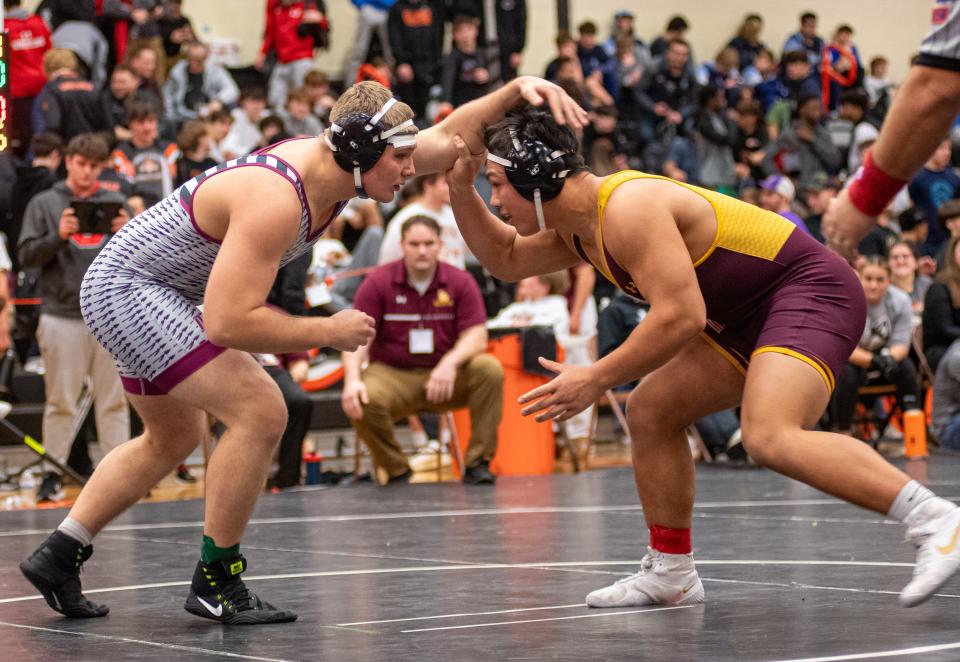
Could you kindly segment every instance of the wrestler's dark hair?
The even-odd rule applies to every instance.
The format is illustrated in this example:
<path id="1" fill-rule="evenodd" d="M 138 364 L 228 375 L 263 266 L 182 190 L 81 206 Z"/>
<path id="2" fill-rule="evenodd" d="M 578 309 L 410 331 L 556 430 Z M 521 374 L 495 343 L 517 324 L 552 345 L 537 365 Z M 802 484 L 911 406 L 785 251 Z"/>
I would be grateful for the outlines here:
<path id="1" fill-rule="evenodd" d="M 514 134 L 522 140 L 527 139 L 541 142 L 551 150 L 561 150 L 565 153 L 563 159 L 564 168 L 569 170 L 569 176 L 588 169 L 580 152 L 580 141 L 569 126 L 558 124 L 550 112 L 533 106 L 525 106 L 509 112 L 504 119 L 486 129 L 484 139 L 487 148 L 492 154 L 505 157 L 511 153 Z"/>

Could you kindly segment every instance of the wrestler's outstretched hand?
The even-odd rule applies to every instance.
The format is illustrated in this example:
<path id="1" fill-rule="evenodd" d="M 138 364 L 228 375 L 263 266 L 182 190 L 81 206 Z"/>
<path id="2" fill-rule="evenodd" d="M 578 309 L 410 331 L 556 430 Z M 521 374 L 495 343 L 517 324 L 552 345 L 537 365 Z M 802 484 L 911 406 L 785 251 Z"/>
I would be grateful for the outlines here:
<path id="1" fill-rule="evenodd" d="M 545 102 L 559 125 L 568 125 L 574 129 L 581 129 L 589 125 L 589 118 L 586 111 L 558 85 L 534 76 L 523 76 L 516 79 L 521 95 L 525 101 L 535 106 L 542 106 Z"/>
<path id="2" fill-rule="evenodd" d="M 849 199 L 848 190 L 844 189 L 837 197 L 831 200 L 823 217 L 821 229 L 827 241 L 828 246 L 852 264 L 856 259 L 859 242 L 872 228 L 876 224 L 876 219 L 859 211 Z"/>
<path id="3" fill-rule="evenodd" d="M 455 189 L 473 188 L 475 179 L 486 158 L 486 149 L 474 154 L 460 135 L 456 135 L 453 139 L 454 144 L 458 152 L 457 159 L 451 169 L 447 171 L 445 177 L 449 187 Z"/>
<path id="4" fill-rule="evenodd" d="M 533 403 L 523 409 L 521 413 L 524 417 L 542 411 L 536 418 L 537 423 L 553 419 L 561 422 L 567 420 L 596 402 L 604 391 L 598 384 L 590 367 L 565 365 L 540 357 L 539 362 L 545 368 L 558 374 L 550 382 L 530 391 L 519 398 L 519 404 Z"/>
<path id="5" fill-rule="evenodd" d="M 324 344 L 339 350 L 352 352 L 367 344 L 375 336 L 375 323 L 372 317 L 358 310 L 350 309 L 338 312 L 329 319 L 329 334 Z"/>

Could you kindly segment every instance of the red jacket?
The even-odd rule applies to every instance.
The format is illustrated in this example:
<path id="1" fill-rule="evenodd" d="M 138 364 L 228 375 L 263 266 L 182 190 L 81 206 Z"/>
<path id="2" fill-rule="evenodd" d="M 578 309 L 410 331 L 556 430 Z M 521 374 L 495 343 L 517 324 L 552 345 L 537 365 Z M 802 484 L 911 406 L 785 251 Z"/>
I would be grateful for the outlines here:
<path id="1" fill-rule="evenodd" d="M 279 62 L 285 64 L 296 60 L 313 58 L 314 40 L 311 36 L 301 37 L 297 29 L 302 19 L 305 2 L 296 2 L 292 5 L 286 6 L 279 2 L 268 2 L 266 25 L 261 52 L 266 55 L 271 49 L 275 50 Z"/>
<path id="2" fill-rule="evenodd" d="M 37 95 L 46 81 L 42 63 L 44 54 L 51 48 L 51 33 L 43 21 L 38 15 L 32 15 L 25 18 L 15 18 L 8 16 L 5 21 L 5 28 L 8 33 L 9 43 L 10 91 L 12 97 L 29 97 Z"/>

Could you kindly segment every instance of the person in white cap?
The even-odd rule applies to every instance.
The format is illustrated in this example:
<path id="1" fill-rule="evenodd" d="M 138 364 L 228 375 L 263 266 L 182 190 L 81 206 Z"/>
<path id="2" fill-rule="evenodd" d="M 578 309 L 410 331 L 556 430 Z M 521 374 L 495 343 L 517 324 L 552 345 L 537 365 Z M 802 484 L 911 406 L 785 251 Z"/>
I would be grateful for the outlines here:
<path id="1" fill-rule="evenodd" d="M 778 214 L 791 221 L 806 234 L 811 234 L 802 218 L 791 210 L 791 204 L 796 196 L 796 188 L 788 176 L 780 174 L 775 174 L 766 178 L 761 184 L 760 207 Z"/>

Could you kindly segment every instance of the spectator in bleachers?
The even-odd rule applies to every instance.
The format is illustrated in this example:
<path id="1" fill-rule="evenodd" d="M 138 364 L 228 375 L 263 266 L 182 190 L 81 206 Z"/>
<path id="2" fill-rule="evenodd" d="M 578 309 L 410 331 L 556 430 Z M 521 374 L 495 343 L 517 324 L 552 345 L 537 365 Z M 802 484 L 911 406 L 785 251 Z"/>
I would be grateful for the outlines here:
<path id="1" fill-rule="evenodd" d="M 156 106 L 158 114 L 163 113 L 163 97 L 159 79 L 157 51 L 148 46 L 143 45 L 128 49 L 125 62 L 138 75 L 138 98 L 149 101 Z"/>
<path id="2" fill-rule="evenodd" d="M 222 144 L 229 133 L 233 122 L 233 118 L 229 111 L 223 110 L 219 110 L 210 114 L 205 120 L 210 138 L 210 156 L 216 163 L 224 163 L 226 160 L 223 153 Z"/>
<path id="3" fill-rule="evenodd" d="M 183 125 L 178 135 L 177 142 L 180 155 L 176 164 L 176 175 L 174 185 L 178 187 L 187 181 L 199 175 L 205 171 L 217 165 L 217 161 L 210 157 L 210 147 L 211 141 L 206 123 L 201 120 L 188 120 Z"/>
<path id="4" fill-rule="evenodd" d="M 600 106 L 593 111 L 591 123 L 585 128 L 582 142 L 585 159 L 590 170 L 599 177 L 611 174 L 629 168 L 628 157 L 631 151 L 630 142 L 618 125 L 619 114 L 617 108 L 610 106 Z"/>
<path id="5" fill-rule="evenodd" d="M 278 115 L 269 115 L 260 120 L 258 127 L 261 137 L 260 141 L 255 147 L 260 149 L 295 137 L 287 133 L 285 120 Z"/>
<path id="6" fill-rule="evenodd" d="M 640 119 L 640 131 L 645 143 L 652 143 L 666 127 L 671 127 L 681 134 L 685 132 L 685 124 L 693 115 L 697 108 L 698 94 L 698 85 L 689 68 L 691 50 L 689 44 L 681 40 L 674 40 L 670 44 L 663 58 L 656 61 L 646 73 L 638 88 L 638 102 L 642 112 Z"/>
<path id="7" fill-rule="evenodd" d="M 182 14 L 182 0 L 166 0 L 164 4 L 164 12 L 158 23 L 168 70 L 174 65 L 179 58 L 183 44 L 189 43 L 198 40 L 194 32 L 190 18 Z"/>
<path id="8" fill-rule="evenodd" d="M 33 121 L 34 131 L 38 133 L 49 131 L 57 133 L 67 142 L 78 134 L 92 132 L 112 132 L 112 120 L 97 91 L 91 82 L 80 78 L 75 53 L 65 49 L 55 48 L 45 52 L 43 64 L 48 80 L 38 95 L 35 103 Z"/>
<path id="9" fill-rule="evenodd" d="M 389 10 L 397 0 L 351 0 L 357 9 L 357 23 L 355 36 L 353 41 L 354 45 L 349 54 L 344 77 L 345 81 L 355 81 L 361 65 L 370 58 L 372 36 L 376 33 L 385 61 L 393 59 L 389 38 L 387 23 Z"/>
<path id="10" fill-rule="evenodd" d="M 491 2 L 494 12 L 494 26 L 487 26 L 485 8 L 489 0 L 451 0 L 451 15 L 466 14 L 479 18 L 479 46 L 486 51 L 488 66 L 492 66 L 491 71 L 491 80 L 505 83 L 515 78 L 522 63 L 522 54 L 526 44 L 527 17 L 526 0 L 512 0 Z M 498 59 L 490 43 L 491 35 L 497 39 Z M 496 67 L 494 60 L 498 60 L 500 66 Z"/>
<path id="11" fill-rule="evenodd" d="M 741 24 L 735 37 L 731 39 L 728 45 L 736 50 L 738 55 L 738 68 L 743 71 L 753 64 L 758 53 L 767 47 L 760 37 L 763 27 L 763 18 L 758 14 L 748 14 Z"/>
<path id="12" fill-rule="evenodd" d="M 799 16 L 800 26 L 799 31 L 789 36 L 785 42 L 782 51 L 784 59 L 789 52 L 802 51 L 806 54 L 811 72 L 818 72 L 822 61 L 825 42 L 817 33 L 818 18 L 814 12 L 805 12 Z"/>
<path id="13" fill-rule="evenodd" d="M 763 48 L 757 54 L 752 65 L 745 70 L 744 75 L 745 83 L 753 87 L 755 99 L 760 105 L 762 113 L 766 114 L 770 107 L 779 97 L 781 83 L 779 77 L 779 66 L 775 56 L 769 49 Z"/>
<path id="14" fill-rule="evenodd" d="M 960 199 L 954 199 L 943 203 L 938 209 L 938 219 L 941 231 L 948 237 L 940 251 L 936 254 L 935 259 L 938 270 L 943 268 L 946 250 L 946 246 L 953 237 L 960 235 Z"/>
<path id="15" fill-rule="evenodd" d="M 643 79 L 643 75 L 652 64 L 649 54 L 645 47 L 638 47 L 634 38 L 629 35 L 619 35 L 616 40 L 614 55 L 616 66 L 616 79 L 618 92 L 617 107 L 627 123 L 634 125 L 639 115 L 640 111 L 637 99 L 637 89 Z"/>
<path id="16" fill-rule="evenodd" d="M 823 109 L 819 95 L 813 94 L 798 99 L 797 118 L 793 121 L 790 127 L 780 132 L 767 154 L 765 166 L 768 172 L 777 172 L 790 175 L 796 179 L 801 187 L 806 186 L 813 178 L 823 174 L 832 176 L 837 174 L 842 163 L 840 150 L 834 145 L 826 128 L 822 125 Z"/>
<path id="17" fill-rule="evenodd" d="M 851 89 L 843 92 L 840 97 L 839 116 L 852 124 L 853 129 L 850 135 L 846 165 L 848 176 L 852 176 L 856 172 L 863 160 L 866 150 L 870 148 L 876 140 L 879 134 L 879 129 L 867 119 L 867 113 L 869 106 L 869 98 L 864 89 Z"/>
<path id="18" fill-rule="evenodd" d="M 310 26 L 326 26 L 325 6 L 323 2 L 296 0 L 269 0 L 267 8 L 267 16 L 262 45 L 255 66 L 259 69 L 263 68 L 267 56 L 272 50 L 275 54 L 277 61 L 270 76 L 268 90 L 268 103 L 271 108 L 278 109 L 282 107 L 291 91 L 302 86 L 304 78 L 314 65 L 314 48 L 326 44 L 317 44 L 313 33 L 309 30 Z"/>
<path id="19" fill-rule="evenodd" d="M 56 30 L 62 23 L 69 21 L 84 21 L 93 24 L 96 18 L 95 0 L 42 0 L 38 12 L 50 26 L 52 30 Z"/>
<path id="20" fill-rule="evenodd" d="M 34 134 L 28 149 L 33 156 L 31 162 L 18 164 L 15 171 L 16 177 L 11 194 L 11 207 L 8 222 L 4 222 L 1 229 L 6 236 L 9 245 L 12 249 L 12 256 L 17 272 L 20 267 L 16 252 L 25 212 L 27 205 L 34 196 L 51 188 L 58 179 L 57 173 L 62 163 L 63 149 L 63 142 L 58 134 L 49 132 Z"/>
<path id="21" fill-rule="evenodd" d="M 209 61 L 209 48 L 201 42 L 192 42 L 186 46 L 186 57 L 172 68 L 163 88 L 167 120 L 177 126 L 190 119 L 202 118 L 217 110 L 231 107 L 238 101 L 239 91 L 235 82 L 227 70 L 219 64 Z"/>
<path id="22" fill-rule="evenodd" d="M 744 84 L 743 76 L 739 68 L 739 56 L 735 48 L 728 46 L 721 50 L 717 55 L 715 61 L 702 63 L 697 70 L 697 79 L 700 86 L 711 85 L 724 91 L 728 107 L 735 107 L 739 101 L 741 88 Z"/>
<path id="23" fill-rule="evenodd" d="M 488 91 L 490 79 L 485 55 L 478 47 L 478 19 L 467 15 L 459 15 L 454 18 L 452 30 L 453 34 L 453 43 L 450 52 L 444 57 L 442 65 L 441 82 L 443 89 L 443 98 L 455 108 L 483 95 Z"/>
<path id="24" fill-rule="evenodd" d="M 775 85 L 763 90 L 761 98 L 768 100 L 766 120 L 771 138 L 776 138 L 782 130 L 786 129 L 797 113 L 800 98 L 820 97 L 819 82 L 814 74 L 804 51 L 791 51 L 784 54 L 781 64 L 782 71 Z"/>
<path id="25" fill-rule="evenodd" d="M 805 200 L 807 211 L 804 221 L 812 236 L 822 243 L 826 243 L 822 231 L 822 218 L 832 199 L 836 197 L 840 189 L 837 180 L 824 176 L 815 177 L 804 186 Z"/>
<path id="26" fill-rule="evenodd" d="M 700 180 L 703 186 L 730 195 L 736 195 L 736 175 L 734 159 L 734 149 L 737 139 L 737 124 L 726 114 L 727 98 L 723 89 L 712 85 L 708 85 L 700 89 L 700 102 L 695 124 Z"/>
<path id="27" fill-rule="evenodd" d="M 63 48 L 72 51 L 78 58 L 79 72 L 81 77 L 91 81 L 97 90 L 101 90 L 107 80 L 107 68 L 109 52 L 109 44 L 95 24 L 85 21 L 67 21 L 54 30 L 51 36 L 53 48 Z"/>
<path id="28" fill-rule="evenodd" d="M 954 342 L 949 348 L 936 371 L 933 387 L 933 408 L 931 426 L 931 430 L 938 440 L 941 448 L 956 450 L 960 450 L 960 343 Z"/>
<path id="29" fill-rule="evenodd" d="M 930 276 L 920 273 L 919 256 L 915 245 L 908 241 L 899 240 L 890 247 L 887 258 L 891 277 L 891 286 L 900 290 L 910 297 L 913 312 L 918 315 L 922 313 L 926 294 L 933 281 Z M 932 262 L 932 258 L 927 257 L 926 260 Z"/>
<path id="30" fill-rule="evenodd" d="M 132 0 L 132 2 L 113 2 L 114 8 L 126 14 L 125 18 L 128 25 L 128 48 L 150 47 L 156 54 L 158 70 L 157 78 L 162 84 L 167 68 L 165 61 L 165 51 L 159 21 L 164 13 L 163 0 Z"/>
<path id="31" fill-rule="evenodd" d="M 278 115 L 283 119 L 286 134 L 294 137 L 299 136 L 317 136 L 321 134 L 324 128 L 322 124 L 311 112 L 311 97 L 302 87 L 291 91 L 288 96 L 284 107 Z"/>
<path id="32" fill-rule="evenodd" d="M 960 243 L 960 236 L 953 236 L 946 244 L 943 265 L 939 271 L 925 298 L 922 320 L 924 353 L 932 369 L 936 371 L 942 359 L 951 345 L 960 338 L 960 259 L 958 255 Z"/>
<path id="33" fill-rule="evenodd" d="M 685 40 L 687 31 L 690 29 L 689 23 L 682 15 L 676 15 L 668 19 L 664 33 L 658 36 L 651 44 L 650 49 L 652 57 L 656 58 L 665 54 L 668 49 L 671 42 L 675 40 Z M 692 50 L 690 51 L 690 63 L 692 64 L 695 60 Z"/>
<path id="34" fill-rule="evenodd" d="M 893 86 L 893 82 L 887 79 L 888 66 L 889 66 L 888 60 L 882 56 L 876 56 L 870 60 L 868 73 L 864 78 L 863 85 L 869 96 L 869 104 L 871 108 L 877 106 L 885 96 L 888 96 Z"/>
<path id="35" fill-rule="evenodd" d="M 396 95 L 411 107 L 419 121 L 430 122 L 425 116 L 427 103 L 430 97 L 430 88 L 439 81 L 439 64 L 442 59 L 446 12 L 446 3 L 441 0 L 398 0 L 390 9 L 388 21 L 391 48 L 396 59 Z"/>
<path id="36" fill-rule="evenodd" d="M 262 135 L 259 128 L 259 123 L 267 114 L 267 98 L 263 89 L 254 87 L 242 90 L 240 95 L 239 106 L 231 111 L 233 121 L 229 132 L 220 145 L 224 159 L 228 160 L 245 155 L 254 150 L 262 140 Z"/>
<path id="37" fill-rule="evenodd" d="M 614 15 L 611 35 L 603 45 L 609 56 L 614 57 L 618 52 L 618 41 L 622 39 L 629 39 L 631 43 L 637 59 L 645 65 L 649 65 L 652 60 L 652 56 L 649 49 L 643 40 L 635 34 L 634 13 L 626 9 L 620 9 Z"/>
<path id="38" fill-rule="evenodd" d="M 468 250 L 450 206 L 449 189 L 445 178 L 441 172 L 416 177 L 408 186 L 417 190 L 417 194 L 389 221 L 380 247 L 378 264 L 385 264 L 402 258 L 401 239 L 401 228 L 406 221 L 415 216 L 426 216 L 435 220 L 441 229 L 442 243 L 439 256 L 440 261 L 460 269 L 465 269 Z"/>
<path id="39" fill-rule="evenodd" d="M 596 24 L 591 21 L 585 21 L 578 26 L 577 56 L 579 60 L 586 87 L 590 95 L 590 105 L 612 105 L 618 93 L 616 82 L 617 62 L 613 57 L 609 56 L 602 46 L 598 44 L 598 33 Z"/>
<path id="40" fill-rule="evenodd" d="M 838 26 L 833 39 L 824 51 L 824 60 L 821 66 L 822 91 L 825 110 L 832 111 L 836 110 L 843 92 L 861 86 L 863 77 L 863 69 L 858 50 L 852 40 L 854 30 L 848 24 Z"/>
<path id="41" fill-rule="evenodd" d="M 915 174 L 908 187 L 910 197 L 915 205 L 923 211 L 927 219 L 928 238 L 920 248 L 922 255 L 936 255 L 940 250 L 946 238 L 938 222 L 937 209 L 948 200 L 960 197 L 960 177 L 950 164 L 952 147 L 949 137 L 946 137 L 917 174 Z"/>
<path id="42" fill-rule="evenodd" d="M 922 210 L 912 206 L 903 210 L 897 217 L 898 236 L 901 240 L 909 242 L 915 247 L 922 246 L 926 240 L 928 232 L 926 218 Z M 935 274 L 936 268 L 929 269 L 929 265 L 935 265 L 936 261 L 928 255 L 919 259 L 926 269 Z M 895 204 L 892 204 L 890 211 L 892 215 Z"/>
<path id="43" fill-rule="evenodd" d="M 579 61 L 577 57 L 577 42 L 568 31 L 560 31 L 555 38 L 555 43 L 557 50 L 556 57 L 548 63 L 544 73 L 544 78 L 552 82 L 557 82 L 559 77 L 559 73 L 562 66 L 571 61 L 576 60 L 576 70 L 578 77 L 582 80 L 583 76 Z M 570 78 L 569 72 L 565 77 Z"/>
<path id="44" fill-rule="evenodd" d="M 308 73 L 304 80 L 304 89 L 307 93 L 310 99 L 311 111 L 325 126 L 328 123 L 329 113 L 337 98 L 329 83 L 327 76 L 322 71 L 314 70 Z"/>
<path id="45" fill-rule="evenodd" d="M 176 175 L 176 164 L 179 154 L 176 144 L 159 138 L 157 112 L 152 104 L 135 100 L 129 105 L 128 113 L 131 135 L 130 139 L 119 143 L 113 152 L 114 169 L 132 185 L 134 194 L 142 198 L 145 207 L 151 206 L 171 193 Z"/>
<path id="46" fill-rule="evenodd" d="M 117 64 L 111 74 L 109 85 L 100 93 L 112 119 L 114 136 L 117 141 L 129 140 L 130 135 L 127 116 L 127 106 L 133 99 L 137 98 L 138 90 L 138 79 L 136 74 L 129 66 L 122 64 Z"/>
<path id="47" fill-rule="evenodd" d="M 413 473 L 394 435 L 394 420 L 425 410 L 442 411 L 469 406 L 471 418 L 471 438 L 467 446 L 463 481 L 468 484 L 489 484 L 495 481 L 487 466 L 495 452 L 502 407 L 503 369 L 495 358 L 484 353 L 487 345 L 486 315 L 480 290 L 473 278 L 466 272 L 440 262 L 440 226 L 430 217 L 416 216 L 405 221 L 400 231 L 404 259 L 383 265 L 366 278 L 356 294 L 355 308 L 373 316 L 379 333 L 367 346 L 342 354 L 345 372 L 342 399 L 344 413 L 350 418 L 375 459 L 383 483 L 406 481 Z M 370 366 L 360 372 L 368 357 Z"/>
<path id="48" fill-rule="evenodd" d="M 789 177 L 781 174 L 774 174 L 765 179 L 760 185 L 760 207 L 778 214 L 789 220 L 805 233 L 811 234 L 803 220 L 792 210 L 791 206 L 796 196 L 796 189 Z"/>
<path id="49" fill-rule="evenodd" d="M 734 114 L 737 126 L 736 138 L 733 145 L 736 171 L 738 179 L 746 185 L 755 185 L 764 179 L 765 173 L 763 167 L 763 163 L 770 141 L 766 126 L 756 102 L 740 102 Z"/>
<path id="50" fill-rule="evenodd" d="M 6 113 L 11 122 L 10 131 L 10 147 L 19 158 L 25 157 L 33 132 L 30 118 L 35 99 L 47 81 L 43 66 L 43 56 L 52 46 L 50 31 L 39 15 L 33 15 L 21 6 L 21 0 L 4 0 L 4 25 L 8 35 L 10 95 L 11 106 Z"/>
<path id="51" fill-rule="evenodd" d="M 103 136 L 82 133 L 72 139 L 65 150 L 66 179 L 34 197 L 27 207 L 17 252 L 23 265 L 42 268 L 41 286 L 42 306 L 37 337 L 44 362 L 45 404 L 43 420 L 43 441 L 48 455 L 65 465 L 73 439 L 77 403 L 86 379 L 90 379 L 99 442 L 106 452 L 129 439 L 129 413 L 120 378 L 110 355 L 94 338 L 81 318 L 79 299 L 80 285 L 86 271 L 111 235 L 81 234 L 77 216 L 71 206 L 74 199 L 111 203 L 124 203 L 123 196 L 97 188 L 97 178 L 110 150 Z M 54 499 L 60 490 L 60 476 L 54 473 L 45 475 L 37 500 Z M 112 232 L 118 232 L 130 217 L 122 210 L 112 221 Z"/>
<path id="52" fill-rule="evenodd" d="M 854 414 L 858 400 L 858 389 L 866 384 L 889 383 L 896 385 L 896 395 L 901 411 L 916 407 L 919 398 L 916 368 L 910 355 L 913 316 L 909 297 L 899 289 L 890 287 L 890 274 L 886 259 L 882 256 L 866 257 L 858 269 L 867 304 L 867 318 L 864 331 L 858 345 L 839 376 L 833 397 L 837 419 L 837 430 L 853 433 Z M 912 401 L 912 406 L 905 406 L 905 401 Z"/>

